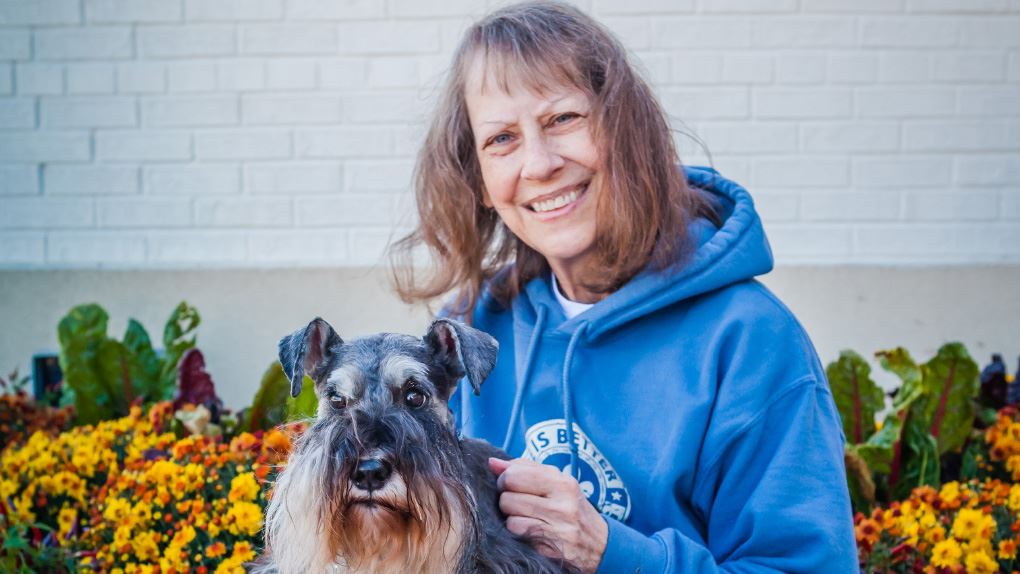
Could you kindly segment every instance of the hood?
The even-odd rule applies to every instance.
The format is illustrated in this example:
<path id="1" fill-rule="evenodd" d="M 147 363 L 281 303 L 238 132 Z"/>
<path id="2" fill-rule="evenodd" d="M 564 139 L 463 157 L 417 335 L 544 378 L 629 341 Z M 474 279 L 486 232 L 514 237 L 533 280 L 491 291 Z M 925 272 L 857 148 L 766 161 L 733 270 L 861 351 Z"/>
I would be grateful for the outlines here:
<path id="1" fill-rule="evenodd" d="M 555 330 L 569 336 L 585 323 L 585 338 L 592 340 L 630 321 L 682 300 L 691 298 L 733 283 L 767 273 L 773 268 L 773 257 L 760 220 L 750 195 L 742 186 L 721 176 L 715 169 L 703 167 L 684 167 L 689 185 L 709 195 L 723 224 L 719 228 L 705 218 L 696 219 L 689 227 L 689 233 L 697 247 L 686 263 L 659 271 L 645 269 L 621 288 L 576 317 L 567 321 L 552 291 L 551 280 L 548 274 L 530 281 L 525 287 L 522 298 L 532 305 L 536 314 L 547 315 L 550 326 L 556 325 Z"/>

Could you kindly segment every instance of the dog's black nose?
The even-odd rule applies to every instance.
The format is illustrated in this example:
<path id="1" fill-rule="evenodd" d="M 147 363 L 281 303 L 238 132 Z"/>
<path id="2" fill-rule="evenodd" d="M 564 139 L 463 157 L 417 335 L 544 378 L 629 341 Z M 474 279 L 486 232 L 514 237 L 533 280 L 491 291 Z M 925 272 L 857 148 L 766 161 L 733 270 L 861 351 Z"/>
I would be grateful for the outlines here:
<path id="1" fill-rule="evenodd" d="M 390 464 L 384 460 L 372 458 L 360 460 L 357 468 L 353 474 L 352 480 L 356 487 L 370 492 L 381 489 L 386 483 L 392 472 L 392 468 Z"/>

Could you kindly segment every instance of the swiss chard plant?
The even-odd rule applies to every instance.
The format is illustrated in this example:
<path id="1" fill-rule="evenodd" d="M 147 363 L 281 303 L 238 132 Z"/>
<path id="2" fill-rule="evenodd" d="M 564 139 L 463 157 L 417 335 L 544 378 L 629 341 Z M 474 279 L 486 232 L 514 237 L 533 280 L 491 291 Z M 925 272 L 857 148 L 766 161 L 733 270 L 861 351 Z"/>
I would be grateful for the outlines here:
<path id="1" fill-rule="evenodd" d="M 949 343 L 940 348 L 934 358 L 919 366 L 905 349 L 899 348 L 875 353 L 880 365 L 900 378 L 901 384 L 893 396 L 892 406 L 882 425 L 876 425 L 875 415 L 885 406 L 883 392 L 870 377 L 870 368 L 864 359 L 851 351 L 842 352 L 840 359 L 828 365 L 827 373 L 848 442 L 845 455 L 850 493 L 856 510 L 867 512 L 876 504 L 906 497 L 913 488 L 924 485 L 939 486 L 945 467 L 956 475 L 968 473 L 968 443 L 973 433 L 979 387 L 978 368 L 961 343 Z"/>
<path id="2" fill-rule="evenodd" d="M 89 304 L 76 306 L 59 322 L 58 335 L 61 348 L 59 358 L 64 377 L 63 402 L 75 406 L 77 424 L 91 424 L 128 415 L 131 404 L 138 403 L 145 404 L 173 398 L 177 380 L 177 366 L 184 353 L 195 346 L 194 332 L 201 321 L 196 309 L 182 301 L 172 312 L 163 331 L 164 352 L 161 356 L 155 351 L 145 328 L 134 319 L 130 319 L 122 341 L 107 336 L 108 313 L 99 305 Z"/>
<path id="3" fill-rule="evenodd" d="M 290 398 L 290 384 L 279 361 L 274 361 L 264 374 L 252 405 L 241 412 L 238 418 L 238 425 L 240 430 L 251 432 L 270 429 L 282 423 L 315 417 L 318 406 L 318 399 L 314 390 L 314 383 L 306 375 L 301 393 L 295 398 Z"/>

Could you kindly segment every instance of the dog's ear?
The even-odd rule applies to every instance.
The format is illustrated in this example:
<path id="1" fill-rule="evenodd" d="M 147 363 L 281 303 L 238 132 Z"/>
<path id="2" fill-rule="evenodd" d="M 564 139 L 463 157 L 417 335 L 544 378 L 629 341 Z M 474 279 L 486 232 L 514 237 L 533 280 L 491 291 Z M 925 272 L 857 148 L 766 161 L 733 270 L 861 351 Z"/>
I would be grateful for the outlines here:
<path id="1" fill-rule="evenodd" d="M 453 320 L 447 319 L 439 319 L 432 323 L 424 339 L 433 355 L 447 370 L 450 375 L 459 378 L 466 375 L 476 395 L 480 393 L 480 386 L 495 365 L 498 352 L 498 342 L 488 334 Z"/>
<path id="2" fill-rule="evenodd" d="M 291 384 L 291 396 L 296 397 L 300 394 L 304 377 L 306 373 L 314 380 L 323 375 L 322 371 L 328 364 L 337 347 L 343 345 L 342 339 L 327 322 L 317 317 L 305 327 L 281 339 L 279 343 L 279 360 Z"/>

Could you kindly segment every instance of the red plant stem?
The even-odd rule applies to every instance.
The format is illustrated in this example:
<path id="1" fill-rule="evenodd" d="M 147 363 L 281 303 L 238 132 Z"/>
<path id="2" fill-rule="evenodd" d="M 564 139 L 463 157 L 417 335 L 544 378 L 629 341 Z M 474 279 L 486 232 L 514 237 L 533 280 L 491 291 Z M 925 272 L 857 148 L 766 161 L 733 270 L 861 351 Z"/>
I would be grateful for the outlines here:
<path id="1" fill-rule="evenodd" d="M 931 428 L 930 433 L 937 439 L 939 435 L 942 420 L 944 416 L 949 394 L 952 387 L 953 381 L 955 374 L 956 361 L 954 360 L 950 365 L 949 373 L 944 383 L 943 389 Z"/>
<path id="2" fill-rule="evenodd" d="M 853 390 L 854 396 L 854 415 L 855 419 L 854 440 L 855 444 L 859 444 L 863 441 L 862 418 L 862 409 L 858 377 L 857 376 L 856 369 L 852 367 Z"/>
<path id="3" fill-rule="evenodd" d="M 133 400 L 131 385 L 130 375 L 123 352 L 120 355 L 120 361 L 122 373 L 122 380 L 124 388 L 126 403 L 130 406 Z"/>
<path id="4" fill-rule="evenodd" d="M 900 435 L 894 445 L 894 449 L 893 458 L 890 467 L 890 474 L 889 481 L 890 487 L 894 486 L 898 481 L 899 477 L 902 448 L 902 436 L 906 429 L 906 423 L 908 412 L 906 408 L 896 414 L 901 422 Z"/>

